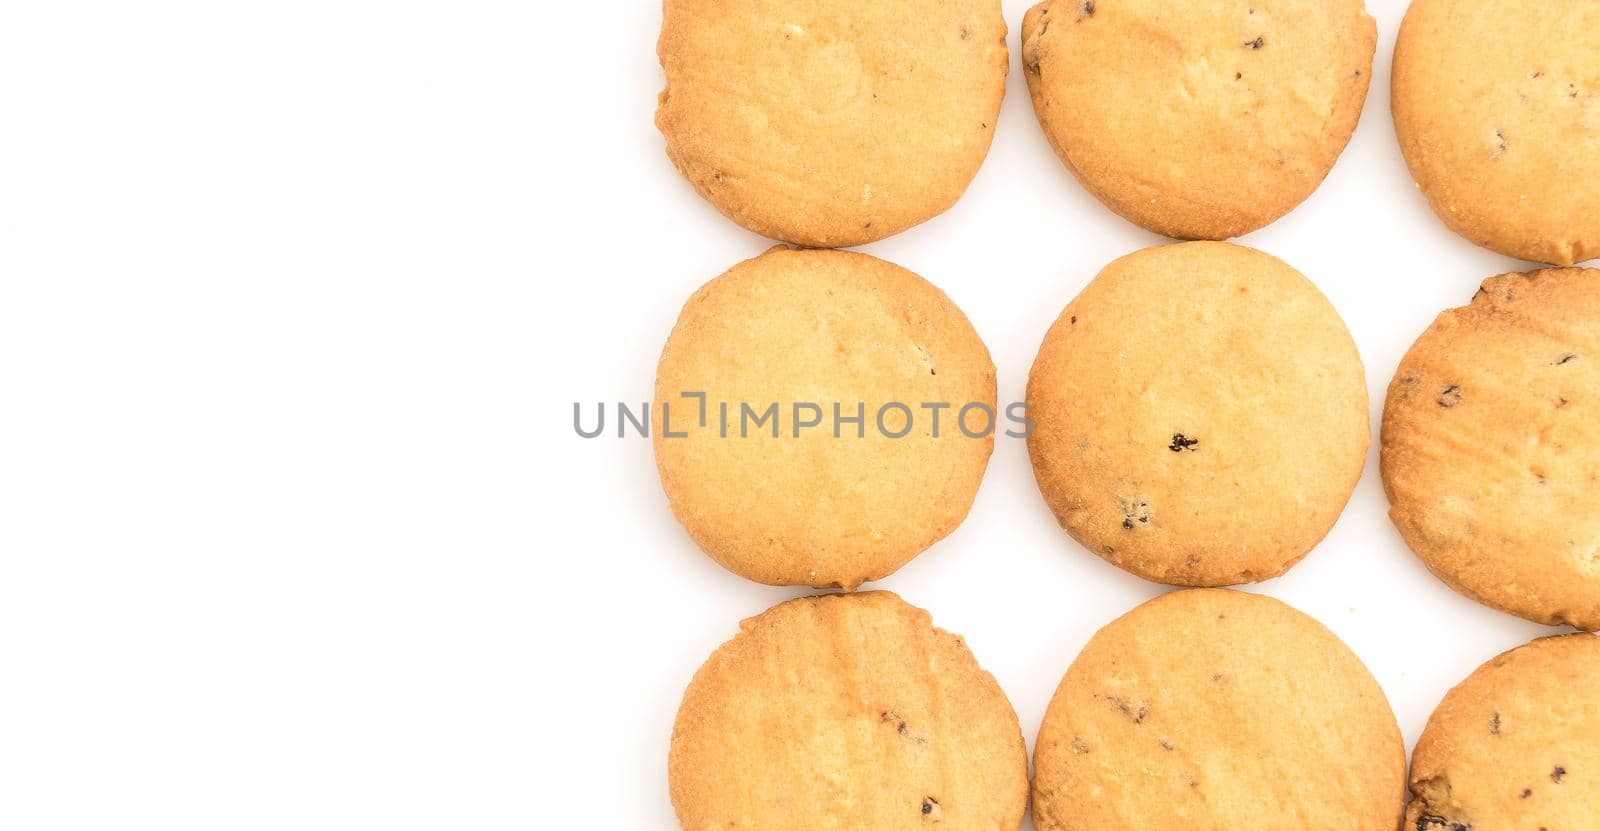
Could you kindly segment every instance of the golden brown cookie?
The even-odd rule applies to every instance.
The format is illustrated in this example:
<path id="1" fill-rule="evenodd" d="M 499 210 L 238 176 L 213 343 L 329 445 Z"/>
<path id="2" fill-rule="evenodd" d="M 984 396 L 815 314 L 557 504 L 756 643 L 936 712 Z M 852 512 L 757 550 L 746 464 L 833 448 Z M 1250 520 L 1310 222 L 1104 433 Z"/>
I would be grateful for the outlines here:
<path id="1" fill-rule="evenodd" d="M 1553 269 L 1488 278 L 1469 306 L 1443 312 L 1404 357 L 1389 388 L 1381 433 L 1382 476 L 1391 504 L 1390 516 L 1407 542 L 1432 572 L 1457 590 L 1488 605 L 1537 622 L 1600 630 L 1600 269 Z"/>
<path id="2" fill-rule="evenodd" d="M 889 574 L 954 529 L 968 513 L 988 461 L 1001 417 L 995 411 L 995 371 L 989 353 L 964 315 L 940 290 L 905 269 L 859 253 L 778 248 L 739 265 L 701 288 L 686 304 L 659 360 L 655 400 L 671 418 L 652 433 L 658 469 L 673 511 L 699 545 L 726 568 L 760 583 L 853 587 Z"/>
<path id="3" fill-rule="evenodd" d="M 1582 633 L 1536 640 L 1494 658 L 1449 692 L 1430 718 L 1413 755 L 1410 778 L 1411 801 L 1403 831 L 1590 831 L 1600 826 L 1600 638 Z"/>
<path id="4" fill-rule="evenodd" d="M 673 163 L 704 197 L 733 221 L 768 237 L 811 247 L 845 247 L 874 241 L 903 231 L 947 210 L 957 201 L 982 164 L 993 135 L 1009 65 L 1000 0 L 872 0 L 666 0 L 658 52 L 667 79 L 656 117 Z"/>
<path id="5" fill-rule="evenodd" d="M 1099 631 L 1068 669 L 1047 710 L 1034 750 L 1033 815 L 1039 831 L 1239 831 L 1243 829 L 1295 829 L 1299 831 L 1394 831 L 1402 813 L 1405 764 L 1403 741 L 1385 696 L 1357 656 L 1317 621 L 1271 598 L 1225 590 L 1185 590 L 1149 601 Z"/>
<path id="6" fill-rule="evenodd" d="M 1400 29 L 1394 58 L 1392 108 L 1400 144 L 1413 175 L 1435 211 L 1451 229 L 1475 243 L 1507 255 L 1566 266 L 1600 255 L 1600 40 L 1600 3 L 1584 0 L 1539 3 L 1498 0 L 1414 0 Z"/>
<path id="7" fill-rule="evenodd" d="M 933 627 L 927 613 L 884 591 L 796 599 L 779 605 L 750 620 L 702 666 L 687 689 L 674 726 L 669 757 L 670 792 L 680 822 L 686 831 L 746 829 L 809 831 L 823 828 L 922 831 L 930 827 L 953 831 L 1016 831 L 1027 800 L 1027 755 L 1016 716 L 995 679 L 982 669 L 959 637 Z"/>
<path id="8" fill-rule="evenodd" d="M 1226 243 L 1194 242 L 1147 249 L 1112 262 L 1069 304 L 1046 336 L 1031 373 L 1027 398 L 1035 425 L 1028 444 L 1038 485 L 1063 528 L 1087 548 L 1124 569 L 1154 581 L 1179 585 L 1214 586 L 1261 580 L 1281 574 L 1311 550 L 1331 529 L 1359 478 L 1370 438 L 1364 372 L 1354 343 L 1336 311 L 1315 286 L 1283 262 L 1260 252 Z"/>
<path id="9" fill-rule="evenodd" d="M 1227 239 L 1270 224 L 1307 198 L 1323 180 L 1353 133 L 1367 92 L 1377 26 L 1359 0 L 1047 0 L 1029 11 L 1023 22 L 1023 64 L 1037 116 L 1059 157 L 1088 190 L 1119 215 L 1157 233 L 1187 239 Z"/>

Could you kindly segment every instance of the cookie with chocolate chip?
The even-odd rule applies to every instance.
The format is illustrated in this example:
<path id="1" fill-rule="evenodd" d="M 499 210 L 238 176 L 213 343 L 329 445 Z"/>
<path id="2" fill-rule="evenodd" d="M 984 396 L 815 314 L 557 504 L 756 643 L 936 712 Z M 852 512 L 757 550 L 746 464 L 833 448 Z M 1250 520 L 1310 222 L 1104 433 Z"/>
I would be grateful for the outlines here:
<path id="1" fill-rule="evenodd" d="M 1096 633 L 1066 672 L 1047 709 L 1034 750 L 1033 815 L 1039 831 L 1168 831 L 1172 829 L 1296 829 L 1300 831 L 1394 831 L 1403 810 L 1405 759 L 1401 734 L 1382 690 L 1356 655 L 1320 623 L 1274 599 L 1230 590 L 1202 589 L 1174 592 L 1143 604 Z"/>
<path id="2" fill-rule="evenodd" d="M 1410 777 L 1411 801 L 1403 831 L 1495 831 L 1517 829 L 1593 829 L 1600 820 L 1600 660 L 1600 639 L 1585 632 L 1540 639 L 1503 653 L 1479 668 L 1447 694 L 1430 718 L 1413 754 Z"/>
<path id="3" fill-rule="evenodd" d="M 660 479 L 675 515 L 698 544 L 718 563 L 749 579 L 769 584 L 848 588 L 884 577 L 954 530 L 966 516 L 984 474 L 997 432 L 995 369 L 986 347 L 959 308 L 939 289 L 906 269 L 861 253 L 821 250 L 791 250 L 780 246 L 735 267 L 702 287 L 687 301 L 662 352 L 656 375 L 656 425 L 652 438 Z"/>
<path id="4" fill-rule="evenodd" d="M 1433 573 L 1460 592 L 1490 606 L 1541 623 L 1600 630 L 1600 368 L 1600 269 L 1569 268 L 1501 275 L 1487 279 L 1469 305 L 1443 312 L 1403 358 L 1388 391 L 1381 434 L 1382 477 L 1391 503 L 1390 516 L 1409 545 Z"/>
<path id="5" fill-rule="evenodd" d="M 1016 831 L 1027 800 L 1027 756 L 1016 715 L 995 679 L 981 668 L 961 638 L 933 627 L 928 614 L 886 591 L 802 598 L 782 603 L 743 623 L 738 635 L 718 649 L 697 672 L 684 695 L 672 733 L 668 767 L 672 804 L 685 831 L 735 828 L 800 831 L 829 827 L 883 831 Z"/>
<path id="6" fill-rule="evenodd" d="M 1370 438 L 1364 371 L 1354 342 L 1334 307 L 1303 275 L 1268 254 L 1226 243 L 1194 242 L 1147 249 L 1110 263 L 1066 308 L 1048 333 L 1032 368 L 1027 397 L 1034 426 L 1028 444 L 1038 485 L 1061 525 L 1078 542 L 1117 566 L 1151 580 L 1177 585 L 1216 586 L 1263 580 L 1281 574 L 1308 553 L 1332 529 L 1360 475 Z"/>
<path id="7" fill-rule="evenodd" d="M 665 0 L 658 52 L 666 80 L 655 117 L 670 159 L 700 194 L 730 219 L 764 236 L 809 247 L 853 247 L 899 233 L 947 210 L 959 199 L 984 160 L 994 133 L 1009 66 L 1005 24 L 999 0 L 872 0 L 740 0 Z"/>
<path id="8" fill-rule="evenodd" d="M 1473 242 L 1509 256 L 1562 266 L 1600 256 L 1600 46 L 1592 35 L 1600 29 L 1600 2 L 1505 2 L 1501 0 L 1417 0 L 1411 4 L 1400 30 L 1394 55 L 1392 108 L 1397 134 L 1411 173 L 1439 217 L 1453 230 Z"/>
<path id="9" fill-rule="evenodd" d="M 1293 209 L 1318 187 L 1350 139 L 1367 95 L 1377 27 L 1358 0 L 1048 0 L 1028 11 L 1022 29 L 1023 68 L 1039 121 L 1060 159 L 1089 191 L 1120 216 L 1158 233 L 1185 239 L 1228 239 L 1267 225 Z"/>

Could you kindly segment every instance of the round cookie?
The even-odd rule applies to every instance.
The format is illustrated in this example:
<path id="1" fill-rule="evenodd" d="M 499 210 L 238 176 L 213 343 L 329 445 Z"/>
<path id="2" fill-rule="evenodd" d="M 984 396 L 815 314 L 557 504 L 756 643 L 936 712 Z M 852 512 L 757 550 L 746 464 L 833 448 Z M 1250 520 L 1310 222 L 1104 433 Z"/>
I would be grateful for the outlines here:
<path id="1" fill-rule="evenodd" d="M 1359 0 L 1185 0 L 1047 0 L 1029 11 L 1023 22 L 1023 64 L 1037 116 L 1058 156 L 1090 192 L 1117 214 L 1152 231 L 1176 238 L 1221 239 L 1241 235 L 1277 220 L 1309 196 L 1324 179 L 1352 135 L 1365 99 L 1376 40 L 1376 25 Z"/>
<path id="2" fill-rule="evenodd" d="M 1567 266 L 1600 255 L 1600 110 L 1600 5 L 1590 0 L 1551 3 L 1505 2 L 1498 0 L 1415 0 L 1408 10 L 1398 36 L 1393 66 L 1392 109 L 1399 141 L 1410 170 L 1435 211 L 1451 229 L 1475 243 L 1521 259 Z"/>
<path id="3" fill-rule="evenodd" d="M 1403 358 L 1388 391 L 1381 433 L 1382 476 L 1391 504 L 1390 516 L 1409 545 L 1433 573 L 1460 592 L 1490 606 L 1541 623 L 1600 629 L 1600 506 L 1596 496 L 1600 473 L 1600 269 L 1554 269 L 1489 278 L 1468 306 L 1443 312 Z"/>
<path id="4" fill-rule="evenodd" d="M 1394 831 L 1402 813 L 1405 761 L 1401 734 L 1382 690 L 1356 655 L 1317 621 L 1271 598 L 1228 590 L 1206 589 L 1174 592 L 1145 603 L 1099 631 L 1070 666 L 1049 705 L 1035 746 L 1034 819 L 1039 831 L 1143 831 L 1293 828 L 1302 831 Z"/>
<path id="5" fill-rule="evenodd" d="M 937 288 L 905 269 L 860 253 L 777 248 L 739 265 L 702 287 L 686 304 L 660 357 L 654 401 L 668 410 L 652 436 L 660 478 L 674 512 L 696 542 L 724 567 L 760 583 L 852 587 L 887 575 L 957 527 L 970 509 L 993 447 L 995 370 L 988 351 L 962 312 Z"/>
<path id="6" fill-rule="evenodd" d="M 983 671 L 959 637 L 934 628 L 927 613 L 884 591 L 796 599 L 779 605 L 750 620 L 702 666 L 687 689 L 674 726 L 669 757 L 670 794 L 681 825 L 691 831 L 732 828 L 795 831 L 825 828 L 921 831 L 931 826 L 950 831 L 1016 831 L 1027 801 L 1027 757 L 1017 718 L 995 678 Z"/>
<path id="7" fill-rule="evenodd" d="M 959 199 L 981 165 L 992 139 L 1009 65 L 1000 0 L 874 0 L 868 4 L 854 0 L 666 0 L 658 51 L 667 81 L 655 118 L 673 162 L 701 195 L 732 220 L 759 234 L 809 247 L 843 247 L 867 243 L 898 233 L 946 211 Z"/>
<path id="8" fill-rule="evenodd" d="M 1110 562 L 1148 579 L 1176 585 L 1215 586 L 1267 579 L 1285 571 L 1313 548 L 1334 525 L 1360 475 L 1370 438 L 1364 371 L 1354 343 L 1335 309 L 1309 281 L 1284 263 L 1264 253 L 1225 243 L 1195 242 L 1145 249 L 1110 263 L 1064 310 L 1045 338 L 1031 372 L 1027 396 L 1034 425 L 1028 444 L 1038 485 L 1061 525 L 1075 539 Z"/>
<path id="9" fill-rule="evenodd" d="M 1430 718 L 1413 754 L 1410 781 L 1412 798 L 1403 831 L 1497 831 L 1501 829 L 1543 829 L 1547 831 L 1592 829 L 1600 819 L 1600 660 L 1600 638 L 1581 633 L 1540 639 L 1504 653 L 1482 666 L 1448 694 Z"/>

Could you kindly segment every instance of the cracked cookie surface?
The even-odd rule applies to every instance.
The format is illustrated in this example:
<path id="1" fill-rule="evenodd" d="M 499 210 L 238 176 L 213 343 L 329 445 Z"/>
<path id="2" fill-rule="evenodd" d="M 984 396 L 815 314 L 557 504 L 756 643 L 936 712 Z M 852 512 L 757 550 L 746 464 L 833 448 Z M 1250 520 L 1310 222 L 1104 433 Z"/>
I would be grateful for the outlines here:
<path id="1" fill-rule="evenodd" d="M 1447 584 L 1484 604 L 1541 623 L 1600 630 L 1600 370 L 1600 269 L 1573 268 L 1500 275 L 1487 279 L 1469 305 L 1442 313 L 1405 355 L 1389 387 L 1381 434 L 1382 476 L 1391 505 L 1390 516 L 1412 550 Z"/>
<path id="2" fill-rule="evenodd" d="M 1281 574 L 1310 551 L 1332 529 L 1361 473 L 1370 439 L 1364 371 L 1354 342 L 1335 309 L 1305 277 L 1270 255 L 1228 243 L 1194 242 L 1147 249 L 1112 262 L 1068 305 L 1045 337 L 1030 374 L 1027 397 L 1035 426 L 1027 442 L 1038 485 L 1063 529 L 1092 552 L 1144 578 L 1174 585 L 1215 586 L 1262 580 Z"/>
<path id="3" fill-rule="evenodd" d="M 739 635 L 718 649 L 696 674 L 686 692 L 674 726 L 669 757 L 670 790 L 674 808 L 685 831 L 855 829 L 879 831 L 1016 831 L 1027 800 L 1027 756 L 1016 715 L 994 678 L 980 668 L 961 638 L 933 627 L 928 614 L 885 591 L 803 598 L 783 603 L 743 623 Z"/>
<path id="4" fill-rule="evenodd" d="M 1117 214 L 1154 232 L 1186 239 L 1226 239 L 1262 227 L 1289 212 L 1318 187 L 1351 137 L 1368 90 L 1377 26 L 1357 0 L 1049 0 L 1028 11 L 1022 26 L 1023 70 L 1039 121 L 1059 157 L 1086 188 Z"/>
<path id="5" fill-rule="evenodd" d="M 1178 828 L 1202 831 L 1291 828 L 1301 831 L 1394 831 L 1402 812 L 1405 760 L 1401 736 L 1384 694 L 1363 664 L 1335 635 L 1311 618 L 1271 598 L 1229 590 L 1201 589 L 1172 592 L 1142 605 L 1100 630 L 1072 663 L 1051 700 L 1035 746 L 1034 819 L 1039 831 L 1165 831 Z"/>
<path id="6" fill-rule="evenodd" d="M 1410 777 L 1411 801 L 1403 831 L 1514 831 L 1543 828 L 1552 831 L 1593 829 L 1600 820 L 1600 639 L 1586 632 L 1540 639 L 1503 653 L 1482 666 L 1446 695 L 1429 720 L 1413 755 Z"/>
<path id="7" fill-rule="evenodd" d="M 1600 30 L 1600 4 L 1592 2 L 1527 3 L 1496 0 L 1415 0 L 1408 9 L 1398 37 L 1393 64 L 1392 107 L 1398 139 L 1412 174 L 1434 210 L 1450 229 L 1476 243 L 1508 256 L 1565 266 L 1600 256 Z"/>
<path id="8" fill-rule="evenodd" d="M 867 243 L 898 233 L 947 210 L 957 201 L 981 165 L 993 137 L 1009 66 L 1005 24 L 999 0 L 944 0 L 940 2 L 832 0 L 666 0 L 658 51 L 666 82 L 655 118 L 672 161 L 699 193 L 727 217 L 761 235 L 809 247 L 843 247 Z"/>
<path id="9" fill-rule="evenodd" d="M 661 354 L 657 372 L 652 438 L 660 480 L 675 515 L 703 550 L 731 571 L 761 583 L 851 588 L 884 577 L 954 530 L 968 514 L 994 445 L 993 432 L 975 437 L 960 429 L 960 409 L 975 401 L 995 412 L 995 369 L 989 353 L 969 321 L 942 291 L 906 269 L 860 253 L 776 248 L 713 279 L 688 299 Z M 927 403 L 947 403 L 936 435 Z M 982 411 L 972 410 L 965 424 L 981 435 Z"/>

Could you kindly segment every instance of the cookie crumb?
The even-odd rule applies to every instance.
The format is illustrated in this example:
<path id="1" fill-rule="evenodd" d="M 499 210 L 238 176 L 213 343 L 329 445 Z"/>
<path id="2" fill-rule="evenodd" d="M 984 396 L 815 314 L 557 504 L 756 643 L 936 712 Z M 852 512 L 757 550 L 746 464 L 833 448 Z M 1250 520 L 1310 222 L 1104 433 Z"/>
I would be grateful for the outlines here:
<path id="1" fill-rule="evenodd" d="M 1149 705 L 1142 700 L 1113 696 L 1107 696 L 1108 700 L 1112 703 L 1126 716 L 1136 724 L 1141 724 L 1149 713 Z"/>
<path id="2" fill-rule="evenodd" d="M 1149 525 L 1151 514 L 1147 501 L 1120 500 L 1120 504 L 1124 519 L 1122 525 L 1123 529 L 1132 530 L 1138 525 Z"/>

